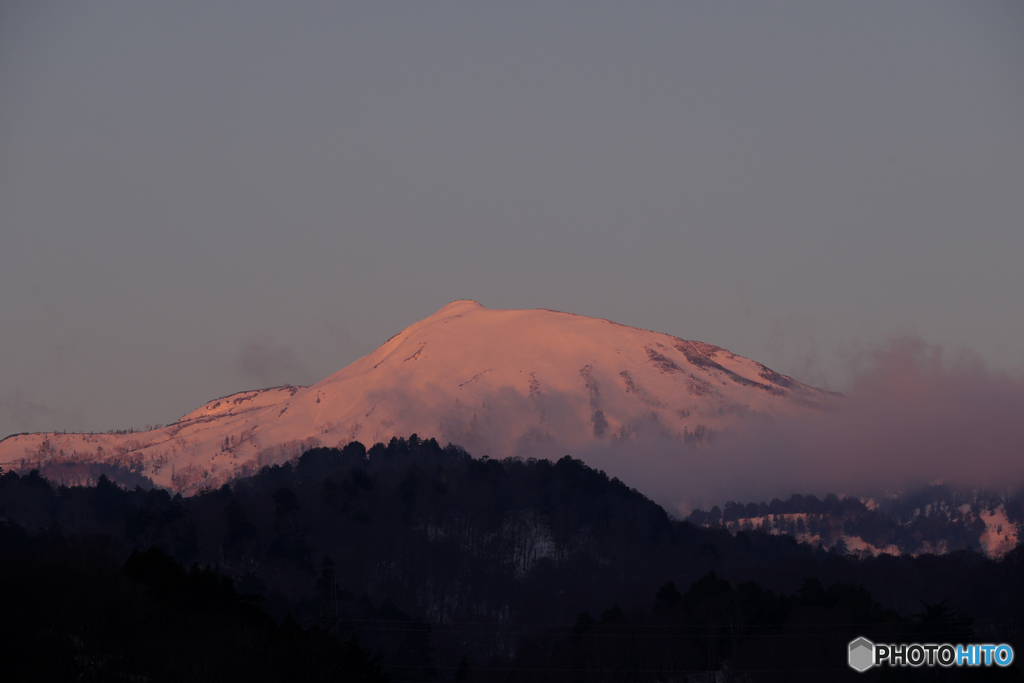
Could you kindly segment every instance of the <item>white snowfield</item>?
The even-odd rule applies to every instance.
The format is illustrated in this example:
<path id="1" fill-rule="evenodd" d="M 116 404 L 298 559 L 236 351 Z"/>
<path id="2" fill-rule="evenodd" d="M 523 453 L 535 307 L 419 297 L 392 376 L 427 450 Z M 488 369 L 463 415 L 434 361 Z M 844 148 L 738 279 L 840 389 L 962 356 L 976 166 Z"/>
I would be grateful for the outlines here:
<path id="1" fill-rule="evenodd" d="M 314 445 L 337 446 L 356 439 L 367 445 L 413 434 L 462 445 L 476 456 L 560 457 L 598 443 L 655 437 L 695 445 L 716 432 L 739 428 L 745 415 L 788 415 L 821 408 L 832 396 L 716 346 L 597 319 L 549 310 L 489 310 L 473 300 L 458 300 L 404 330 L 370 354 L 311 387 L 282 387 L 243 392 L 207 403 L 164 428 L 127 434 L 74 434 L 46 433 L 15 435 L 0 442 L 0 466 L 23 470 L 52 459 L 82 462 L 117 459 L 134 466 L 159 485 L 181 491 L 216 485 L 270 463 L 281 462 Z"/>

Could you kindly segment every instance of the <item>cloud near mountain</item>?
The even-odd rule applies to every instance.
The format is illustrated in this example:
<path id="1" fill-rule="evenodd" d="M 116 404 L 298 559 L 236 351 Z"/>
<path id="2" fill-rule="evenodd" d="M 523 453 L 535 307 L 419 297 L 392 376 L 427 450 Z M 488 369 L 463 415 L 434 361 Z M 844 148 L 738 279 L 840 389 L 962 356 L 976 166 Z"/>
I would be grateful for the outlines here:
<path id="1" fill-rule="evenodd" d="M 991 485 L 1019 480 L 1021 431 L 1013 419 L 1024 405 L 1022 382 L 967 361 L 952 362 L 919 341 L 902 339 L 867 356 L 864 370 L 845 397 L 811 387 L 717 346 L 582 316 L 547 310 L 492 310 L 464 299 L 401 331 L 372 353 L 315 385 L 244 392 L 208 402 L 165 428 L 134 434 L 39 434 L 14 436 L 0 442 L 0 464 L 22 468 L 49 461 L 121 460 L 164 486 L 186 491 L 219 483 L 293 456 L 312 445 L 336 446 L 356 439 L 368 444 L 414 433 L 460 444 L 477 456 L 559 457 L 569 453 L 605 470 L 677 510 L 725 498 L 749 499 L 802 492 L 858 492 L 940 479 Z M 255 359 L 277 364 L 283 357 L 273 353 Z"/>
<path id="2" fill-rule="evenodd" d="M 759 501 L 805 492 L 821 496 L 830 492 L 866 496 L 911 489 L 934 481 L 971 489 L 1016 490 L 1024 481 L 1024 377 L 990 369 L 970 354 L 953 357 L 915 337 L 900 337 L 862 354 L 861 369 L 842 398 L 828 410 L 747 420 L 744 429 L 727 434 L 699 452 L 699 457 L 683 458 L 672 443 L 649 443 L 643 452 L 644 466 L 634 469 L 631 483 L 663 502 L 683 511 L 728 500 Z M 588 457 L 596 465 L 613 467 L 623 454 L 614 446 L 593 450 Z"/>

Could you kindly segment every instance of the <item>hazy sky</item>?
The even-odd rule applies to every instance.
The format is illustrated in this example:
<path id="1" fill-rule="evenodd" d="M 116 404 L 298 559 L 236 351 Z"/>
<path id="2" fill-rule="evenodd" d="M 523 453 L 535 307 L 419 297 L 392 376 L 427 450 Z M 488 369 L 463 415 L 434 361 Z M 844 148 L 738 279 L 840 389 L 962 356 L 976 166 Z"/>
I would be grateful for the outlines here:
<path id="1" fill-rule="evenodd" d="M 0 4 L 0 434 L 32 430 L 103 430 L 170 422 L 209 399 L 271 384 L 314 382 L 340 369 L 455 298 L 474 298 L 489 308 L 556 308 L 714 343 L 812 383 L 842 390 L 851 379 L 847 359 L 894 336 L 912 334 L 951 351 L 970 350 L 993 372 L 1020 373 L 1024 360 L 1024 2 L 562 2 L 558 3 L 46 2 Z"/>

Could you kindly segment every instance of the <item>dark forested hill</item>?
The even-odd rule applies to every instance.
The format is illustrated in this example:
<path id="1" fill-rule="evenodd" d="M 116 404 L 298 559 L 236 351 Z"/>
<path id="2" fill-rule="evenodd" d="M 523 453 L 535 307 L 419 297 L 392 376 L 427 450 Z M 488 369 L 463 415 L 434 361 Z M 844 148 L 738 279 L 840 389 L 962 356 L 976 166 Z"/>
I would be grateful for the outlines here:
<path id="1" fill-rule="evenodd" d="M 358 639 L 349 652 L 381 654 L 384 672 L 396 680 L 450 679 L 458 674 L 478 680 L 504 680 L 514 668 L 516 680 L 566 680 L 555 671 L 618 670 L 610 680 L 653 680 L 663 674 L 715 670 L 746 670 L 758 680 L 797 679 L 792 667 L 812 672 L 845 664 L 845 643 L 874 629 L 902 639 L 940 620 L 965 639 L 1015 642 L 1024 610 L 1024 555 L 1019 547 L 998 562 L 967 550 L 944 555 L 855 557 L 757 530 L 736 533 L 671 519 L 664 510 L 622 482 L 567 456 L 557 461 L 472 459 L 463 449 L 413 437 L 368 449 L 355 441 L 342 449 L 313 449 L 289 464 L 264 468 L 257 475 L 184 499 L 161 490 L 123 489 L 102 476 L 94 487 L 54 487 L 36 474 L 0 476 L 0 513 L 7 521 L 3 560 L 6 589 L 27 582 L 44 598 L 48 583 L 32 583 L 30 566 L 55 572 L 55 583 L 72 581 L 74 549 L 89 548 L 98 569 L 80 568 L 126 590 L 142 590 L 147 574 L 138 569 L 141 556 L 161 566 L 183 565 L 178 575 L 231 581 L 230 621 L 267 615 L 262 628 L 337 631 L 337 643 Z M 813 661 L 797 659 L 792 632 L 802 633 L 818 650 Z M 64 624 L 58 632 L 70 643 L 90 643 L 89 631 Z"/>

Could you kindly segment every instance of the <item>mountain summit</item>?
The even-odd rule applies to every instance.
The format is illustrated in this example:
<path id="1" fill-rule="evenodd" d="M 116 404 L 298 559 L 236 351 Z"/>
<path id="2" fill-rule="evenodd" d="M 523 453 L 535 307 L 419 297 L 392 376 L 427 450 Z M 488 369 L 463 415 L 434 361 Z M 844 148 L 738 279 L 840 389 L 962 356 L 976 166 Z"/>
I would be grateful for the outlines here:
<path id="1" fill-rule="evenodd" d="M 136 434 L 17 434 L 0 442 L 0 463 L 20 469 L 55 461 L 90 462 L 115 460 L 177 491 L 218 484 L 267 464 L 282 461 L 314 445 L 336 446 L 357 439 L 368 445 L 411 434 L 461 444 L 476 455 L 540 457 L 577 453 L 595 445 L 656 438 L 691 448 L 723 431 L 737 429 L 748 415 L 790 415 L 824 406 L 831 394 L 803 384 L 717 346 L 583 316 L 548 310 L 491 310 L 472 300 L 457 300 L 394 336 L 372 353 L 310 387 L 281 387 L 243 392 L 211 401 L 164 428 Z"/>

